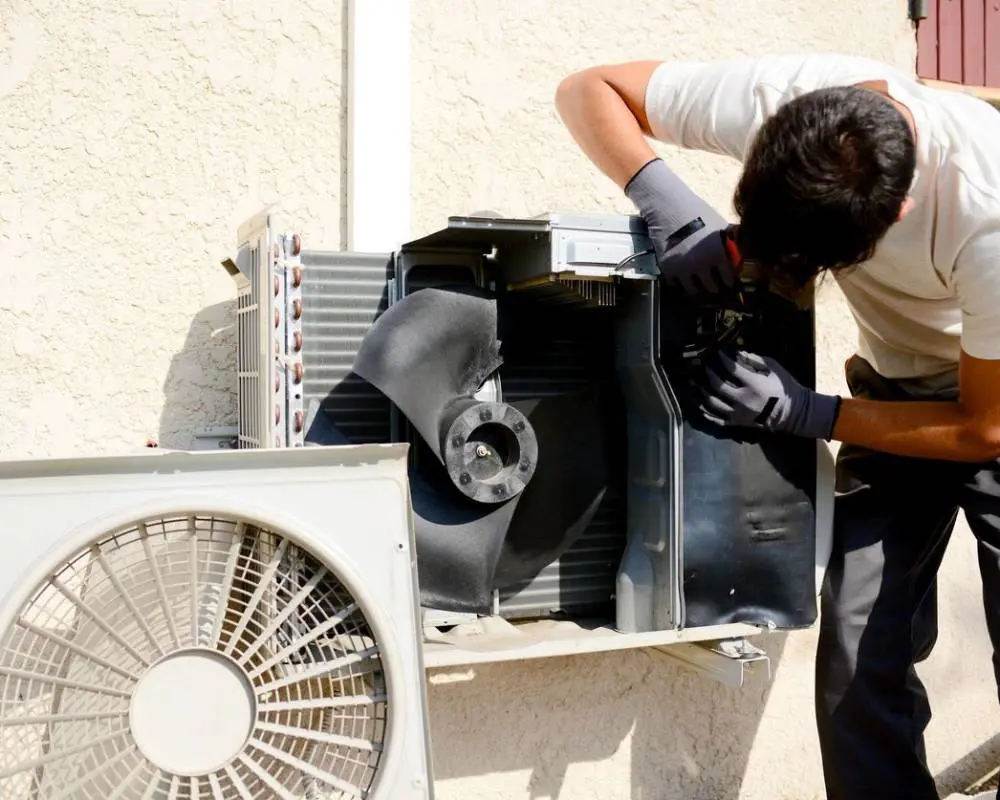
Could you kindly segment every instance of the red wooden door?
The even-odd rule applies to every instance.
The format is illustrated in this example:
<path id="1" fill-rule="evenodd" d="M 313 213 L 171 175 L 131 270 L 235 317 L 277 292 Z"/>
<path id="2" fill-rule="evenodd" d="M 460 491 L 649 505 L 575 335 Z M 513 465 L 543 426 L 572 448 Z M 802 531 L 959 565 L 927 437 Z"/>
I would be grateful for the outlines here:
<path id="1" fill-rule="evenodd" d="M 973 86 L 1000 87 L 1000 0 L 926 0 L 927 16 L 918 22 L 918 46 L 917 71 L 918 77 Z"/>

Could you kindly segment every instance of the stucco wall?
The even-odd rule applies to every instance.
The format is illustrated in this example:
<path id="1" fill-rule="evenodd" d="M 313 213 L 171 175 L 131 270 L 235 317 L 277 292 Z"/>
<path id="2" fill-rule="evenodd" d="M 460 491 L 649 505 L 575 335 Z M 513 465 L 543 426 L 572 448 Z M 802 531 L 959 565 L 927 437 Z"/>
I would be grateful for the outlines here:
<path id="1" fill-rule="evenodd" d="M 217 263 L 232 250 L 237 223 L 264 203 L 278 200 L 310 243 L 335 248 L 343 241 L 343 37 L 340 2 L 313 0 L 0 1 L 0 455 L 112 452 L 138 447 L 151 435 L 165 445 L 187 446 L 195 426 L 233 423 L 233 285 Z M 835 6 L 807 0 L 685 0 L 678 2 L 582 0 L 413 0 L 413 235 L 438 227 L 448 214 L 491 208 L 509 214 L 629 208 L 613 187 L 582 158 L 558 123 L 550 104 L 555 84 L 570 70 L 600 61 L 648 57 L 707 57 L 780 50 L 841 49 L 912 66 L 915 51 L 902 0 L 848 0 Z M 770 640 L 776 675 L 771 685 L 730 691 L 693 676 L 654 653 L 634 652 L 497 666 L 433 675 L 430 698 L 439 798 L 467 800 L 573 798 L 804 800 L 821 796 L 811 702 L 813 632 Z M 971 539 L 963 528 L 948 558 L 942 595 L 940 644 L 925 668 L 936 710 L 928 747 L 935 770 L 946 770 L 998 731 Z M 841 388 L 839 368 L 854 338 L 851 321 L 834 291 L 823 293 L 821 372 L 825 388 Z M 670 154 L 673 164 L 714 203 L 726 210 L 736 166 L 711 157 Z"/>
<path id="2" fill-rule="evenodd" d="M 311 0 L 224 0 L 138 0 L 122 3 L 105 0 L 0 0 L 0 343 L 1 451 L 39 454 L 140 447 L 148 436 L 168 445 L 187 446 L 192 425 L 234 421 L 232 282 L 218 263 L 234 251 L 236 224 L 263 204 L 279 201 L 310 236 L 338 247 L 341 233 L 343 163 L 341 141 L 343 50 L 340 4 Z"/>

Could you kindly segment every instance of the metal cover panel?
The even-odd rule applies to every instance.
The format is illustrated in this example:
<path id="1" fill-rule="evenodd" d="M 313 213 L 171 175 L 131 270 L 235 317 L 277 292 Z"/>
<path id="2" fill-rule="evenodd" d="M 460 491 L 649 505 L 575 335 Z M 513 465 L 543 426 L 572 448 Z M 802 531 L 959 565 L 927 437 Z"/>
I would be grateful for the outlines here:
<path id="1" fill-rule="evenodd" d="M 532 218 L 506 218 L 463 216 L 448 217 L 447 226 L 426 236 L 403 245 L 402 250 L 423 249 L 475 249 L 486 253 L 494 247 L 522 243 L 532 238 L 543 239 L 556 229 L 567 231 L 584 231 L 590 233 L 633 235 L 642 237 L 647 235 L 647 226 L 638 215 L 547 212 Z"/>
<path id="2" fill-rule="evenodd" d="M 452 216 L 448 218 L 448 223 L 446 227 L 402 246 L 401 251 L 432 249 L 445 251 L 454 249 L 473 250 L 480 252 L 489 252 L 495 247 L 520 243 L 531 237 L 543 237 L 547 235 L 551 227 L 547 219 L 515 219 L 505 218 Z"/>
<path id="3" fill-rule="evenodd" d="M 591 233 L 611 233 L 624 234 L 644 237 L 648 235 L 648 229 L 644 220 L 637 215 L 590 213 L 567 213 L 555 212 L 543 215 L 553 229 L 585 231 Z"/>

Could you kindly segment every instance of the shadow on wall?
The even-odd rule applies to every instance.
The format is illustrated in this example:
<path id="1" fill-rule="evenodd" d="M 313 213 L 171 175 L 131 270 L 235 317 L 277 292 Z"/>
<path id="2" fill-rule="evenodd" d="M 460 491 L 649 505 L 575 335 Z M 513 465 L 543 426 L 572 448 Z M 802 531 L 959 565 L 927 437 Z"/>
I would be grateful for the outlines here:
<path id="1" fill-rule="evenodd" d="M 572 783 L 586 782 L 588 797 L 658 800 L 675 797 L 690 800 L 736 800 L 772 684 L 757 677 L 740 689 L 719 684 L 650 649 L 476 667 L 473 681 L 438 683 L 432 674 L 428 693 L 436 782 L 455 782 L 447 796 L 471 796 L 459 786 L 462 779 L 530 771 L 524 796 L 533 800 L 558 800 L 579 795 L 579 791 L 563 793 L 567 771 L 574 766 L 593 771 L 585 777 L 576 776 Z M 631 788 L 623 786 L 619 769 L 602 770 L 599 762 L 612 758 L 624 745 L 631 749 Z M 766 638 L 772 673 L 778 666 L 787 634 L 777 633 Z"/>
<path id="2" fill-rule="evenodd" d="M 192 319 L 182 349 L 172 357 L 163 386 L 164 397 L 159 426 L 158 441 L 160 447 L 178 449 L 194 448 L 194 434 L 198 429 L 236 424 L 236 299 L 207 306 Z"/>

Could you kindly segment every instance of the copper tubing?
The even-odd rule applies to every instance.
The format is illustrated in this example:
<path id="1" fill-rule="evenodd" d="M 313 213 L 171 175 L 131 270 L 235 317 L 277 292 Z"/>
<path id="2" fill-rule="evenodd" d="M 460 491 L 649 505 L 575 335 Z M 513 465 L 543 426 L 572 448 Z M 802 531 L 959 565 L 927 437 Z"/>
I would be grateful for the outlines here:
<path id="1" fill-rule="evenodd" d="M 294 288 L 298 288 L 301 284 L 302 280 L 302 269 L 299 265 L 292 268 L 292 284 Z"/>
<path id="2" fill-rule="evenodd" d="M 302 315 L 302 303 L 301 299 L 296 298 L 293 302 L 293 318 L 296 320 L 300 319 Z"/>
<path id="3" fill-rule="evenodd" d="M 302 432 L 304 425 L 304 416 L 303 411 L 299 410 L 294 413 L 294 424 L 296 432 Z"/>
<path id="4" fill-rule="evenodd" d="M 304 371 L 304 365 L 300 362 L 296 362 L 294 366 L 295 384 L 301 383 L 303 377 Z"/>
<path id="5" fill-rule="evenodd" d="M 280 406 L 275 405 L 274 414 L 274 418 L 275 424 L 280 423 L 281 417 Z"/>
<path id="6" fill-rule="evenodd" d="M 300 235 L 296 233 L 292 237 L 292 251 L 291 255 L 294 257 L 298 256 L 301 252 L 301 239 Z"/>
<path id="7" fill-rule="evenodd" d="M 295 331 L 293 334 L 293 345 L 295 352 L 301 351 L 303 343 L 303 339 L 301 331 Z"/>

